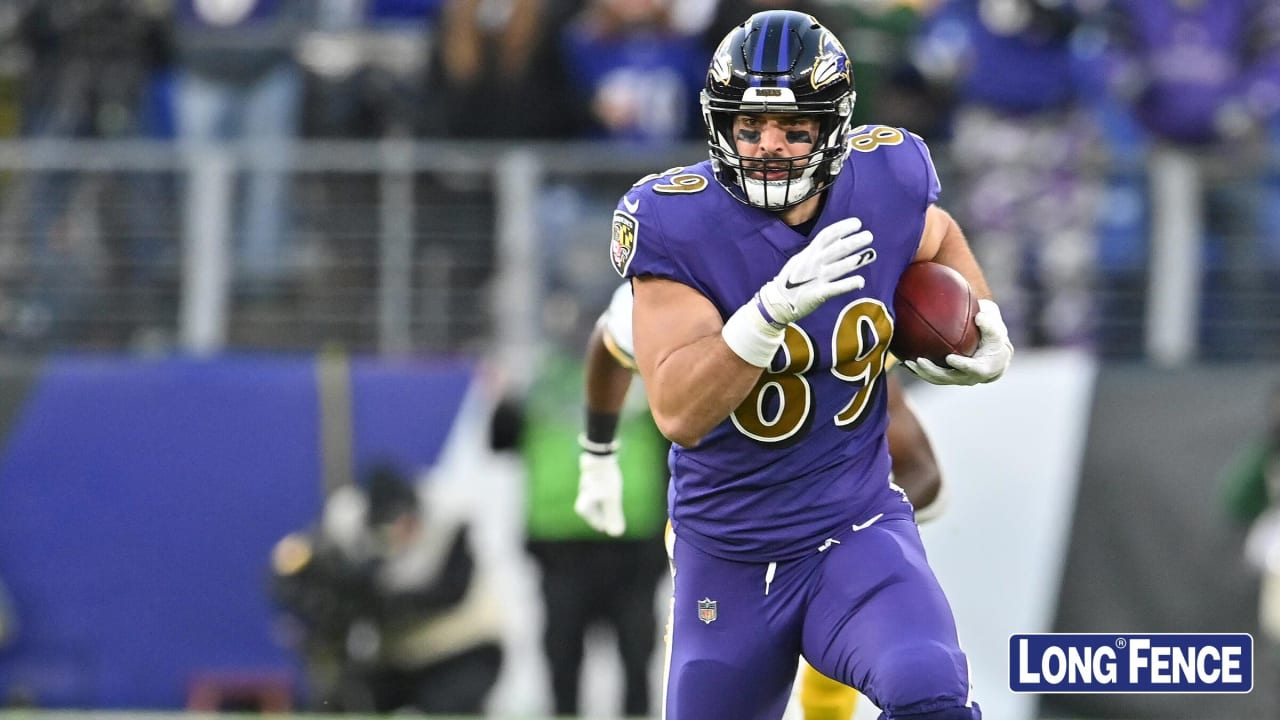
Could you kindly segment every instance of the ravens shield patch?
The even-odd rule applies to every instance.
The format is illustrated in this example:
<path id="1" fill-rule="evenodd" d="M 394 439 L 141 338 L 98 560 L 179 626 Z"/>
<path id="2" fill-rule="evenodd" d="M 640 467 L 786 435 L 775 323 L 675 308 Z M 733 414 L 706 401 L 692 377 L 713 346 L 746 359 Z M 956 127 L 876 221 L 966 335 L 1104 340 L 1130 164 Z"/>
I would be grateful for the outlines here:
<path id="1" fill-rule="evenodd" d="M 610 255 L 613 266 L 620 276 L 626 277 L 626 273 L 635 251 L 638 233 L 638 222 L 635 217 L 618 209 L 614 212 L 612 226 Z"/>

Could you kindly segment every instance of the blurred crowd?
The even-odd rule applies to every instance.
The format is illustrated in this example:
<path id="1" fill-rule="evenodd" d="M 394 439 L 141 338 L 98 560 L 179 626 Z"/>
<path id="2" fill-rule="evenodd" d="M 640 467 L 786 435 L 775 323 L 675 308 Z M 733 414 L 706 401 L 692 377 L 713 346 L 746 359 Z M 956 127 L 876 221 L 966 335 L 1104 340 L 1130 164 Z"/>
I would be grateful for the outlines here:
<path id="1" fill-rule="evenodd" d="M 512 140 L 611 139 L 654 148 L 702 138 L 697 96 L 712 49 L 727 30 L 757 10 L 784 6 L 813 13 L 838 34 L 853 61 L 858 92 L 854 121 L 907 127 L 934 144 L 946 187 L 943 198 L 970 234 L 1020 345 L 1092 345 L 1109 340 L 1097 325 L 1099 297 L 1140 303 L 1151 249 L 1147 246 L 1147 159 L 1171 151 L 1209 174 L 1204 187 L 1206 311 L 1229 317 L 1266 312 L 1267 289 L 1280 279 L 1280 181 L 1272 165 L 1280 105 L 1280 4 L 1266 0 L 507 0 L 7 0 L 0 2 L 0 133 L 33 138 L 156 138 L 192 142 L 241 140 L 253 144 L 255 160 L 232 223 L 237 275 L 251 294 L 269 294 L 288 269 L 289 190 L 289 139 L 426 138 Z M 41 297 L 48 287 L 87 287 L 89 278 L 113 272 L 112 282 L 148 287 L 133 313 L 145 317 L 175 292 L 154 277 L 176 255 L 175 185 L 155 173 L 88 190 L 62 172 L 43 172 L 9 188 L 0 223 L 0 282 L 20 274 L 28 302 L 0 306 L 4 327 L 37 335 L 70 305 L 93 305 L 70 290 Z M 124 198 L 96 221 L 125 227 L 114 248 L 79 249 L 68 226 L 86 222 L 74 209 L 92 192 Z M 1229 335 L 1206 340 L 1228 354 L 1257 338 Z M 1136 332 L 1111 329 L 1121 350 Z M 102 256 L 132 259 L 104 271 Z"/>

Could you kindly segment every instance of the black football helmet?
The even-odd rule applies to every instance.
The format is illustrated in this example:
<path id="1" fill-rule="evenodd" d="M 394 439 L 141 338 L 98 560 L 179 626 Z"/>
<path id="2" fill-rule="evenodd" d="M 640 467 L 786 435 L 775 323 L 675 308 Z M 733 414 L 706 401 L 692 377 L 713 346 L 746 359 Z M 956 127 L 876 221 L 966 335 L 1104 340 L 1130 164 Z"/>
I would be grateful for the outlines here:
<path id="1" fill-rule="evenodd" d="M 778 10 L 757 13 L 728 33 L 714 53 L 700 101 L 715 177 L 734 197 L 743 203 L 769 210 L 778 210 L 793 206 L 829 187 L 841 170 L 845 157 L 845 141 L 855 97 L 850 59 L 837 38 L 811 15 L 794 11 Z M 782 180 L 753 179 L 744 169 L 746 158 L 738 153 L 733 133 L 734 117 L 743 113 L 800 113 L 820 116 L 819 136 L 811 153 L 790 160 L 790 173 Z"/>

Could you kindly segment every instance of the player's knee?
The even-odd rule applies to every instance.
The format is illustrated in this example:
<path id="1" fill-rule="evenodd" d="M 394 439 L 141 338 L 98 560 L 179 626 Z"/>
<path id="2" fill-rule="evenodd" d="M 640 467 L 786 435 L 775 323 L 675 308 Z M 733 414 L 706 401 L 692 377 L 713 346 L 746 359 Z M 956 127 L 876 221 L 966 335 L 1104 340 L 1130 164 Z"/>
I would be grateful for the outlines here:
<path id="1" fill-rule="evenodd" d="M 981 716 L 965 707 L 968 701 L 969 685 L 967 661 L 959 649 L 936 642 L 925 641 L 900 647 L 882 657 L 873 671 L 870 687 L 874 689 L 876 703 L 886 711 L 882 718 L 921 720 L 967 720 Z M 931 714 L 950 710 L 965 711 L 959 714 Z"/>
<path id="2" fill-rule="evenodd" d="M 757 677 L 758 681 L 746 687 L 733 686 L 731 682 L 734 677 L 741 677 L 744 670 L 742 666 L 714 660 L 698 660 L 685 663 L 681 668 L 671 668 L 666 700 L 667 718 L 675 720 L 714 718 L 780 717 L 785 709 L 793 675 Z"/>

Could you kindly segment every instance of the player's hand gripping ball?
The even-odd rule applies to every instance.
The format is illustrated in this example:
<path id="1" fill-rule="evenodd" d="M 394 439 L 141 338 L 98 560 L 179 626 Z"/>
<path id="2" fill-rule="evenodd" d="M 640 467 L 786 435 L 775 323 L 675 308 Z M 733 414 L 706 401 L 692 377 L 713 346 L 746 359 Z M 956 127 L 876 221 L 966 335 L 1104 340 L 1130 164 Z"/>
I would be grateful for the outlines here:
<path id="1" fill-rule="evenodd" d="M 958 272 L 940 264 L 927 262 L 911 264 L 901 277 L 895 296 L 895 331 L 889 348 L 913 373 L 932 384 L 945 385 L 972 385 L 991 382 L 1002 376 L 1013 358 L 1013 348 L 998 306 L 990 299 L 977 299 L 967 281 Z"/>
<path id="2" fill-rule="evenodd" d="M 932 262 L 917 262 L 908 266 L 901 276 L 895 294 L 895 324 L 890 349 L 901 361 L 925 358 L 942 367 L 949 367 L 946 358 L 952 354 L 971 356 L 978 347 L 979 331 L 974 319 L 979 310 L 978 301 L 969 284 L 961 274 L 948 266 Z"/>

